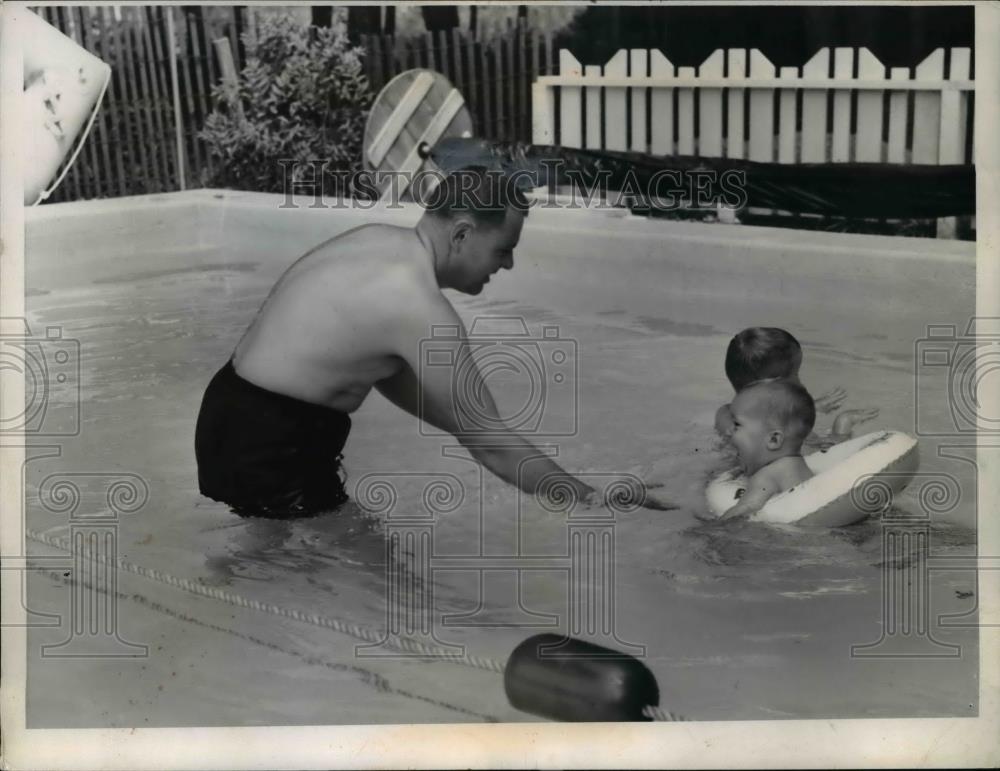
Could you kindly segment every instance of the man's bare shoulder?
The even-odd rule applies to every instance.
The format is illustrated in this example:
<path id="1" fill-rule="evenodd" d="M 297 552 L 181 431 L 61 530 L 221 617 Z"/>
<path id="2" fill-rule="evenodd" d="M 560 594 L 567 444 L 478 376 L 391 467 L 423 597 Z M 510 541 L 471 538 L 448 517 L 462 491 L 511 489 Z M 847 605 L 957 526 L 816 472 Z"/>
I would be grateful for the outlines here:
<path id="1" fill-rule="evenodd" d="M 343 255 L 377 257 L 385 260 L 402 259 L 404 255 L 417 241 L 413 229 L 381 223 L 372 223 L 350 229 L 319 244 L 307 252 L 302 259 L 326 258 L 326 262 Z"/>
<path id="2" fill-rule="evenodd" d="M 413 292 L 425 292 L 437 288 L 429 256 L 423 253 L 423 247 L 412 229 L 382 224 L 370 224 L 349 230 L 316 246 L 304 255 L 292 269 L 310 267 L 310 281 L 321 281 L 350 286 L 352 292 L 359 296 L 365 296 L 372 292 L 386 292 L 406 286 Z"/>
<path id="3" fill-rule="evenodd" d="M 457 318 L 451 305 L 442 293 L 435 276 L 432 257 L 427 252 L 413 229 L 383 224 L 370 224 L 348 231 L 318 246 L 304 257 L 318 262 L 320 275 L 313 276 L 314 281 L 333 284 L 342 292 L 345 284 L 349 285 L 352 298 L 366 307 L 370 321 L 377 319 L 382 324 L 404 327 L 408 324 L 425 325 L 452 322 Z"/>

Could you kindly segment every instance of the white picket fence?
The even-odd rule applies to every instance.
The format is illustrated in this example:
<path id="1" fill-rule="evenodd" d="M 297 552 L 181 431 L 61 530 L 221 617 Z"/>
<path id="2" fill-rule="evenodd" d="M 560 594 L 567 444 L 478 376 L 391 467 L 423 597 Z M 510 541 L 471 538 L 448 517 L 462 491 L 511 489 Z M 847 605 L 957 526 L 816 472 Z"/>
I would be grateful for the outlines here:
<path id="1" fill-rule="evenodd" d="M 533 143 L 592 149 L 627 150 L 663 155 L 673 154 L 784 163 L 873 162 L 928 164 L 972 164 L 974 150 L 970 116 L 974 91 L 970 48 L 937 49 L 914 68 L 886 66 L 866 48 L 820 49 L 803 67 L 776 67 L 757 49 L 717 49 L 698 67 L 676 67 L 658 50 L 620 50 L 604 65 L 581 65 L 568 50 L 560 50 L 559 75 L 538 77 L 533 86 Z"/>

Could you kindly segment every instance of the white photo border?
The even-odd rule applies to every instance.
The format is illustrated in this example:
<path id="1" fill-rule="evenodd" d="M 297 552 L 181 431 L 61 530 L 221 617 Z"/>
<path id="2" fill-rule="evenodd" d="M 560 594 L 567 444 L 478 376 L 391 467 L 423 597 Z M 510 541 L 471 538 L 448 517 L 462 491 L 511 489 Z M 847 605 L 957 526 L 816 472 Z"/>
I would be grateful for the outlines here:
<path id="1" fill-rule="evenodd" d="M 993 766 L 1000 760 L 1000 572 L 981 572 L 978 588 L 980 618 L 979 715 L 973 718 L 795 720 L 630 724 L 534 724 L 89 729 L 83 730 L 25 729 L 26 631 L 22 604 L 23 572 L 5 569 L 0 587 L 3 607 L 1 708 L 4 768 L 20 769 L 273 768 L 538 767 L 616 767 L 761 768 Z M 1000 144 L 996 140 L 1000 111 L 1000 3 L 975 2 L 975 15 L 977 222 L 977 315 L 1000 317 Z M 19 42 L 7 27 L 1 30 L 0 91 L 4 105 L 0 112 L 0 317 L 24 317 L 24 234 L 20 158 L 10 136 L 17 136 L 17 104 L 23 85 Z M 23 554 L 21 473 L 23 448 L 0 447 L 0 554 Z M 980 453 L 978 537 L 980 553 L 1000 554 L 1000 474 L 996 454 Z M 24 388 L 6 376 L 0 397 L 5 405 L 23 404 Z M 887 3 L 802 3 L 802 5 L 883 5 Z M 7 14 L 28 4 L 8 1 Z M 987 397 L 996 406 L 1000 398 L 995 388 Z"/>

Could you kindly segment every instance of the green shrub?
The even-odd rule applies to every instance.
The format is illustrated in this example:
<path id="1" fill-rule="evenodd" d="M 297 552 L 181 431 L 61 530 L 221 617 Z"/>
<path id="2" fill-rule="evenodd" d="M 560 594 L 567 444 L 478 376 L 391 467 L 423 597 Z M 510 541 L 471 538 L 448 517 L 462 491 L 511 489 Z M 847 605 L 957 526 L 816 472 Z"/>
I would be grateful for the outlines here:
<path id="1" fill-rule="evenodd" d="M 327 161 L 330 172 L 349 172 L 361 168 L 363 131 L 372 96 L 361 65 L 362 49 L 350 45 L 343 22 L 326 28 L 304 26 L 288 16 L 261 18 L 256 36 L 245 35 L 246 62 L 234 87 L 221 84 L 213 88 L 214 111 L 208 116 L 200 136 L 207 143 L 217 168 L 208 181 L 213 186 L 265 192 L 282 192 L 284 170 L 279 161 Z M 286 163 L 287 168 L 296 168 L 296 182 L 312 171 Z"/>

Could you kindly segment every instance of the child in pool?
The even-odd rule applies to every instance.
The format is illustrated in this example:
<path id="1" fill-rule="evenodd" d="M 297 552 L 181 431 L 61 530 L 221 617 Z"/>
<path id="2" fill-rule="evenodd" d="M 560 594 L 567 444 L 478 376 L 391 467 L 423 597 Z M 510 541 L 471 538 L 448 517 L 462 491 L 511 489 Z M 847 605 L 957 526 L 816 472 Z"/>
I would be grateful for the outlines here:
<path id="1" fill-rule="evenodd" d="M 812 398 L 801 384 L 786 379 L 761 382 L 740 390 L 730 406 L 732 422 L 729 438 L 749 479 L 742 499 L 722 515 L 723 519 L 748 516 L 760 510 L 771 497 L 789 489 L 813 476 L 802 456 L 801 449 L 815 422 L 815 406 Z"/>
<path id="2" fill-rule="evenodd" d="M 800 384 L 798 375 L 802 360 L 802 350 L 798 341 L 786 330 L 769 327 L 751 327 L 739 332 L 730 342 L 726 353 L 725 368 L 727 377 L 737 393 L 756 383 L 781 379 Z M 880 412 L 876 409 L 846 409 L 836 417 L 830 434 L 824 438 L 811 433 L 805 440 L 805 445 L 823 448 L 850 439 L 855 426 L 877 417 Z M 847 396 L 842 387 L 815 399 L 816 411 L 827 413 L 835 411 Z M 715 419 L 715 430 L 724 437 L 728 436 L 732 425 L 731 404 L 718 408 Z"/>

